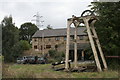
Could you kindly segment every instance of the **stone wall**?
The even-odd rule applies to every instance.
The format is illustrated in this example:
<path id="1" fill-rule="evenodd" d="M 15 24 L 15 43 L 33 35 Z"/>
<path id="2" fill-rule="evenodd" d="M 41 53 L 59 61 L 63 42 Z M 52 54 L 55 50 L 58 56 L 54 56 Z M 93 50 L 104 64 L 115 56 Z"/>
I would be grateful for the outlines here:
<path id="1" fill-rule="evenodd" d="M 64 36 L 60 36 L 62 37 L 52 37 L 38 38 L 32 38 L 32 48 L 34 52 L 41 54 L 43 53 L 43 44 L 44 46 L 44 53 L 48 53 L 48 51 L 52 49 L 55 50 L 55 49 L 59 51 L 64 51 L 65 53 L 66 45 L 66 37 Z M 88 37 L 84 35 L 80 36 L 78 36 L 78 43 L 88 43 Z M 74 43 L 74 40 L 72 36 L 70 42 L 71 44 Z"/>

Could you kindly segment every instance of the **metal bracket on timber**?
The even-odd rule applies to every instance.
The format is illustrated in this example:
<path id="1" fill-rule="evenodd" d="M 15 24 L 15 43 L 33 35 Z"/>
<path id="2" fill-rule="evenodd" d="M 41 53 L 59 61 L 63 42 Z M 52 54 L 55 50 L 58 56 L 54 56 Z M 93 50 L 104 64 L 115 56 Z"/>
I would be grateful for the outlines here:
<path id="1" fill-rule="evenodd" d="M 104 66 L 105 69 L 107 69 L 107 66 L 103 53 L 98 37 L 94 27 L 95 22 L 98 20 L 97 16 L 95 16 L 93 12 L 89 10 L 85 10 L 81 15 L 81 17 L 77 17 L 73 15 L 72 18 L 67 19 L 67 33 L 66 48 L 65 63 L 65 70 L 68 71 L 69 71 L 68 61 L 69 59 L 69 53 L 70 37 L 70 28 L 71 24 L 74 24 L 75 28 L 75 32 L 74 37 L 75 40 L 74 45 L 74 68 L 76 69 L 78 68 L 77 63 L 77 27 L 80 26 L 78 25 L 82 23 L 85 24 L 87 31 L 87 35 L 88 33 L 89 40 L 94 56 L 97 68 L 97 69 L 100 73 L 102 70 L 98 55 L 98 53 L 99 53 L 102 60 L 102 62 Z M 97 52 L 96 48 L 98 48 L 98 51 L 100 52 Z M 97 44 L 97 46 L 94 45 Z"/>

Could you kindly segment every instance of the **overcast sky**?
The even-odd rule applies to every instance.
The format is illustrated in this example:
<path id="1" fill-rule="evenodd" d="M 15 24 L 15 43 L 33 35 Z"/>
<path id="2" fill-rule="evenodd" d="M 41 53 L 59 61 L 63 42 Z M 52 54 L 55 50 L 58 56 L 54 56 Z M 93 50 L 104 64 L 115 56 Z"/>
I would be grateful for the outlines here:
<path id="1" fill-rule="evenodd" d="M 2 21 L 4 17 L 5 16 L 9 16 L 11 14 L 13 18 L 13 22 L 14 21 L 16 26 L 19 27 L 20 27 L 20 25 L 26 22 L 31 22 L 32 19 L 34 19 L 36 18 L 32 16 L 35 15 L 38 11 L 40 15 L 44 17 L 40 20 L 44 20 L 45 22 L 43 23 L 44 27 L 44 28 L 48 25 L 50 24 L 53 28 L 65 28 L 66 26 L 66 22 L 68 17 L 69 19 L 72 15 L 79 16 L 80 16 L 83 11 L 87 9 L 89 9 L 88 6 L 89 5 L 90 5 L 93 0 L 0 0 L 0 21 Z M 32 23 L 35 23 L 33 20 Z"/>

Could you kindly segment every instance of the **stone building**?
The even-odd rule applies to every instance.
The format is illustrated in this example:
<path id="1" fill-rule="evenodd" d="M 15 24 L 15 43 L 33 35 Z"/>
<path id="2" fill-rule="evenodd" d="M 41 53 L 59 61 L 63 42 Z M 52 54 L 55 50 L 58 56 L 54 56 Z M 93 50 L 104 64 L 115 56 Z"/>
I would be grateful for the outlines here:
<path id="1" fill-rule="evenodd" d="M 61 28 L 63 29 L 46 29 L 37 31 L 32 37 L 32 48 L 34 52 L 39 52 L 37 53 L 43 54 L 48 53 L 48 51 L 52 49 L 53 50 L 61 51 L 65 52 L 66 48 L 66 38 L 67 40 L 66 35 L 67 33 L 66 28 Z M 86 29 L 85 27 L 81 27 L 77 29 L 77 34 L 78 44 L 77 48 L 78 46 L 78 53 L 80 52 L 81 54 L 81 50 L 87 47 L 88 47 L 89 43 L 87 34 L 86 31 L 85 33 Z M 74 29 L 76 28 L 71 28 L 70 35 L 71 40 L 70 43 L 70 52 L 73 53 L 74 53 Z"/>

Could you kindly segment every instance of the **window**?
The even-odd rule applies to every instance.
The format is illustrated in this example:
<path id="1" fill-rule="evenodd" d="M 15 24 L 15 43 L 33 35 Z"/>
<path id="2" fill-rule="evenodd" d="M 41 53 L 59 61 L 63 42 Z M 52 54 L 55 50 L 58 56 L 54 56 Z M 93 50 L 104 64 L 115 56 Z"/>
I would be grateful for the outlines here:
<path id="1" fill-rule="evenodd" d="M 60 40 L 60 37 L 56 37 L 55 40 L 58 41 Z"/>
<path id="2" fill-rule="evenodd" d="M 34 41 L 36 42 L 37 40 L 35 37 Z"/>
<path id="3" fill-rule="evenodd" d="M 40 49 L 43 50 L 43 45 L 41 45 Z M 44 48 L 45 50 L 45 45 Z"/>
<path id="4" fill-rule="evenodd" d="M 51 38 L 49 38 L 48 41 L 51 41 Z"/>
<path id="5" fill-rule="evenodd" d="M 34 47 L 34 49 L 38 49 L 36 44 Z"/>
<path id="6" fill-rule="evenodd" d="M 51 48 L 51 45 L 46 45 L 46 49 L 47 49 Z"/>
<path id="7" fill-rule="evenodd" d="M 55 49 L 59 48 L 58 47 L 58 45 L 55 45 Z"/>
<path id="8" fill-rule="evenodd" d="M 67 37 L 64 37 L 64 41 L 66 41 Z"/>
<path id="9" fill-rule="evenodd" d="M 42 51 L 43 47 L 41 44 L 41 49 Z"/>
<path id="10" fill-rule="evenodd" d="M 74 39 L 73 35 L 71 38 L 70 36 L 70 40 L 74 40 Z"/>
<path id="11" fill-rule="evenodd" d="M 84 39 L 84 36 L 79 36 L 79 39 L 82 40 Z"/>

